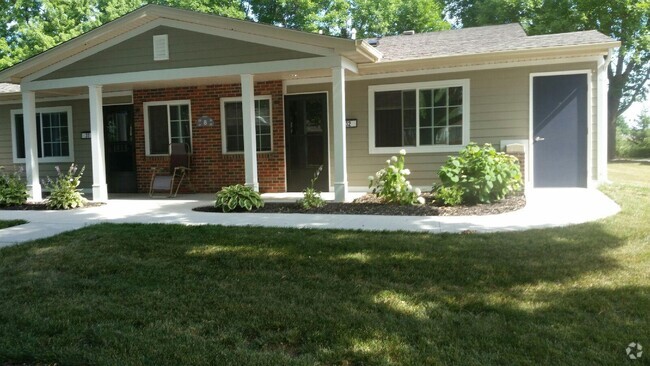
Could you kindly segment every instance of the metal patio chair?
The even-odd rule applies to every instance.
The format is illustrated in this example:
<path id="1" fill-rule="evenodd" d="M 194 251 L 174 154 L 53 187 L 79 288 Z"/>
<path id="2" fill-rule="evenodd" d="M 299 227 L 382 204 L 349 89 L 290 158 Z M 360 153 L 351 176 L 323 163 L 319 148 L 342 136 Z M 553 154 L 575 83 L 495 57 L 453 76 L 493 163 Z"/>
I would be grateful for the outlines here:
<path id="1" fill-rule="evenodd" d="M 189 176 L 191 155 L 190 154 L 189 145 L 185 143 L 171 143 L 170 148 L 169 170 L 165 171 L 160 168 L 152 168 L 152 173 L 149 193 L 150 197 L 162 197 L 154 194 L 163 192 L 167 194 L 165 197 L 170 198 L 176 197 L 179 189 L 186 176 L 191 188 L 191 184 Z"/>

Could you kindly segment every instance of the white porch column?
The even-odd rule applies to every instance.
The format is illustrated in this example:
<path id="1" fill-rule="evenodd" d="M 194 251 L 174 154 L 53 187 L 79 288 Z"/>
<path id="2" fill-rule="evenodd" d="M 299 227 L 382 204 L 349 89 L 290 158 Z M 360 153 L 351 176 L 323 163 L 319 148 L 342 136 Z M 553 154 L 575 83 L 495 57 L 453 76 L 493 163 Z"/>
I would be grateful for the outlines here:
<path id="1" fill-rule="evenodd" d="M 333 107 L 333 127 L 334 149 L 334 165 L 335 169 L 334 176 L 334 180 L 335 202 L 346 202 L 348 198 L 347 163 L 346 160 L 346 137 L 345 114 L 345 69 L 342 67 L 332 67 Z"/>
<path id="2" fill-rule="evenodd" d="M 241 81 L 243 122 L 244 142 L 245 174 L 245 185 L 252 188 L 259 193 L 259 187 L 257 171 L 256 135 L 255 111 L 254 96 L 254 88 L 253 75 L 249 74 L 240 75 Z"/>
<path id="3" fill-rule="evenodd" d="M 31 91 L 22 91 L 22 98 L 25 146 L 25 156 L 27 183 L 28 190 L 33 201 L 42 201 L 42 191 L 40 181 L 38 158 L 37 126 L 36 119 L 35 93 Z"/>
<path id="4" fill-rule="evenodd" d="M 596 166 L 597 172 L 597 183 L 606 183 L 608 180 L 607 166 L 608 160 L 608 98 L 607 98 L 609 83 L 607 72 L 611 55 L 611 51 L 607 59 L 601 59 L 598 64 L 597 75 L 597 148 L 597 162 Z M 590 181 L 593 178 L 589 177 Z"/>
<path id="5" fill-rule="evenodd" d="M 92 158 L 93 180 L 92 190 L 93 194 L 93 201 L 99 201 L 104 202 L 108 200 L 106 177 L 104 145 L 103 107 L 102 92 L 102 85 L 90 85 L 89 90 L 90 124 L 91 130 L 91 148 Z"/>

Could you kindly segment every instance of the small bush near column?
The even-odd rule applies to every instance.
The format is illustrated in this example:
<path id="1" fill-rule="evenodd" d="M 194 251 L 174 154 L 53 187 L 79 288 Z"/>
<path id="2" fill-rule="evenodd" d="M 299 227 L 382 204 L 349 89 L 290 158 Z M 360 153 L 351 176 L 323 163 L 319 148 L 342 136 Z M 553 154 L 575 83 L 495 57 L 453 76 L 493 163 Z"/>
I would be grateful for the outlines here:
<path id="1" fill-rule="evenodd" d="M 472 143 L 460 151 L 458 156 L 450 156 L 440 170 L 438 174 L 442 184 L 434 188 L 436 198 L 447 205 L 486 203 L 493 203 L 501 200 L 509 194 L 520 190 L 522 186 L 522 177 L 517 157 L 496 151 L 489 143 L 482 146 Z"/>
<path id="2" fill-rule="evenodd" d="M 50 209 L 62 210 L 83 207 L 86 202 L 85 198 L 82 197 L 83 193 L 78 188 L 85 169 L 85 166 L 80 169 L 73 163 L 66 172 L 61 171 L 57 165 L 55 168 L 58 175 L 56 179 L 46 178 L 45 187 L 50 193 L 46 200 L 46 206 Z"/>
<path id="3" fill-rule="evenodd" d="M 393 156 L 387 162 L 387 167 L 378 171 L 374 176 L 369 176 L 369 188 L 372 188 L 372 192 L 385 203 L 394 203 L 406 205 L 425 204 L 424 198 L 420 196 L 422 192 L 417 188 L 413 188 L 407 177 L 411 173 L 409 169 L 405 168 L 405 158 L 406 152 L 403 148 L 400 152 L 399 157 Z"/>
<path id="4" fill-rule="evenodd" d="M 254 208 L 259 208 L 264 206 L 264 203 L 259 193 L 255 191 L 251 188 L 240 184 L 223 187 L 216 195 L 215 207 L 222 208 L 223 212 L 228 212 L 238 210 L 243 210 L 250 211 Z"/>
<path id="5" fill-rule="evenodd" d="M 314 174 L 313 178 L 310 181 L 310 187 L 306 188 L 303 192 L 303 198 L 297 201 L 304 209 L 316 208 L 321 207 L 325 205 L 325 201 L 321 198 L 321 192 L 316 190 L 314 187 L 314 185 L 323 169 L 323 166 L 321 165 Z"/>
<path id="6" fill-rule="evenodd" d="M 11 174 L 4 173 L 4 167 L 0 166 L 0 206 L 16 206 L 25 204 L 28 198 L 28 194 L 26 184 L 21 177 L 22 168 L 20 171 L 15 171 Z"/>

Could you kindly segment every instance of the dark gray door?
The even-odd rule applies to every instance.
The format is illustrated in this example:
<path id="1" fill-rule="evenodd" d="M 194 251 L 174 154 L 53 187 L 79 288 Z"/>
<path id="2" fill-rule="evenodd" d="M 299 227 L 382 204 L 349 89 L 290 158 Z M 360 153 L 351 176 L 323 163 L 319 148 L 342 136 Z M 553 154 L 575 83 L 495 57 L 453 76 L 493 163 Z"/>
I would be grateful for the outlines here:
<path id="1" fill-rule="evenodd" d="M 576 74 L 574 75 L 543 76 L 533 77 L 533 115 L 534 187 L 587 187 L 587 181 L 587 94 L 588 83 L 586 74 Z"/>
<path id="2" fill-rule="evenodd" d="M 120 106 L 110 106 L 104 107 L 104 113 L 105 159 L 107 179 L 108 193 L 133 193 L 137 192 L 136 170 L 134 140 L 133 125 L 133 105 L 122 105 Z"/>
<path id="3" fill-rule="evenodd" d="M 329 191 L 329 185 L 327 155 L 328 151 L 327 126 L 327 98 L 325 92 L 316 94 L 293 95 L 285 97 L 285 134 L 287 174 L 287 190 L 291 192 L 300 192 L 308 186 L 318 168 L 322 165 L 323 169 L 314 187 L 321 191 Z"/>

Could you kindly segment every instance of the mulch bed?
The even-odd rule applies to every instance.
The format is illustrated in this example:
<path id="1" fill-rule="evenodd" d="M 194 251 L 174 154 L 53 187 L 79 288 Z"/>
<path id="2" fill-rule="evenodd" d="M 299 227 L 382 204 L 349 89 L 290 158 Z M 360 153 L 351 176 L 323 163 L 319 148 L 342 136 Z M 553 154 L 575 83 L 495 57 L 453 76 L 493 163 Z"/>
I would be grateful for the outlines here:
<path id="1" fill-rule="evenodd" d="M 250 211 L 252 213 L 283 213 L 316 214 L 351 214 L 374 215 L 421 216 L 454 216 L 477 215 L 493 215 L 517 210 L 523 208 L 526 202 L 524 194 L 512 195 L 497 203 L 491 204 L 480 204 L 469 206 L 462 206 L 452 207 L 438 206 L 431 202 L 431 196 L 423 195 L 427 201 L 425 205 L 408 205 L 386 204 L 381 203 L 374 195 L 368 194 L 350 203 L 335 203 L 331 202 L 320 208 L 304 209 L 298 203 L 278 202 L 266 202 L 264 207 Z M 221 208 L 217 208 L 213 206 L 203 206 L 192 209 L 196 211 L 205 212 L 223 212 Z M 249 212 L 247 211 L 234 211 L 238 212 Z"/>

